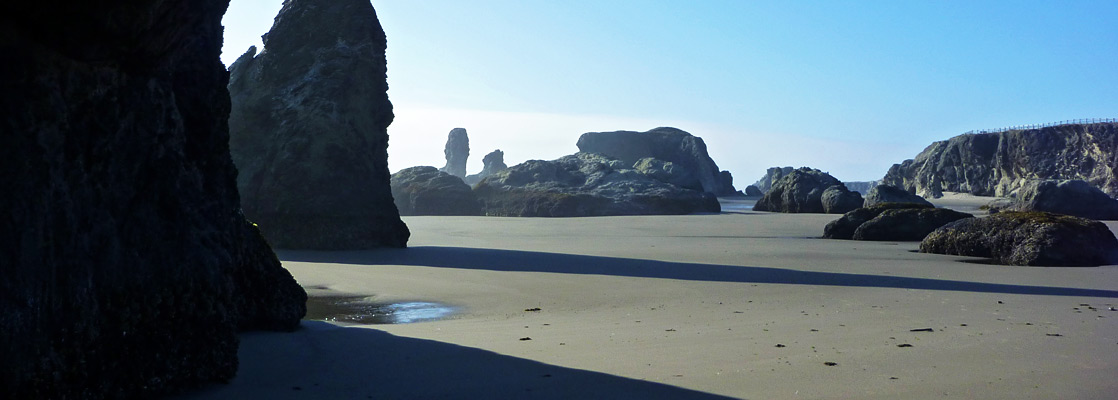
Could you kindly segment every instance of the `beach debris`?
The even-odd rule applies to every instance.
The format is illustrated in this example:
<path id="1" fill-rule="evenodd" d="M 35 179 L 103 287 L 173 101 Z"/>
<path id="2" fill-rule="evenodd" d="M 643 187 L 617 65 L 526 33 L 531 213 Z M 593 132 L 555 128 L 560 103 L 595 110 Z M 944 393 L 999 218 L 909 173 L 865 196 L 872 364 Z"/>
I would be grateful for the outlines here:
<path id="1" fill-rule="evenodd" d="M 1047 336 L 1056 337 L 1060 337 L 1064 335 L 1057 333 L 1049 333 L 1045 335 Z"/>
<path id="2" fill-rule="evenodd" d="M 913 346 L 912 344 L 904 343 L 902 344 L 898 344 L 897 347 L 904 348 L 914 347 Z"/>
<path id="3" fill-rule="evenodd" d="M 677 331 L 673 328 L 674 329 L 668 329 L 664 331 L 668 332 L 673 332 Z"/>
<path id="4" fill-rule="evenodd" d="M 893 380 L 897 380 L 900 378 L 896 377 L 891 377 L 888 379 Z"/>
<path id="5" fill-rule="evenodd" d="M 787 346 L 783 344 L 779 344 L 779 343 L 774 346 L 778 348 L 783 348 Z"/>
<path id="6" fill-rule="evenodd" d="M 535 308 L 528 308 L 523 311 L 527 312 L 540 312 L 542 309 L 538 307 L 533 307 Z"/>
<path id="7" fill-rule="evenodd" d="M 523 337 L 518 340 L 523 341 L 529 341 L 533 339 L 529 337 L 528 337 Z"/>
<path id="8" fill-rule="evenodd" d="M 910 329 L 910 332 L 934 332 L 934 329 L 932 328 L 921 328 L 917 329 Z"/>
<path id="9" fill-rule="evenodd" d="M 833 362 L 827 361 L 829 362 L 824 362 L 824 365 L 829 366 L 836 366 L 839 364 L 835 362 Z"/>

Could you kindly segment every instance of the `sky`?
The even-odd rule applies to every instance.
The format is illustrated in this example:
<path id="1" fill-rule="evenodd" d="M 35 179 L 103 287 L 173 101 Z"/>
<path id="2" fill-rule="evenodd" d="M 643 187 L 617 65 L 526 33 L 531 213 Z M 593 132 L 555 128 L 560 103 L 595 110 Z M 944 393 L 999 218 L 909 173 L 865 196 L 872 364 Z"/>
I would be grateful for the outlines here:
<path id="1" fill-rule="evenodd" d="M 732 171 L 739 190 L 759 179 L 771 166 L 808 166 L 821 169 L 844 181 L 879 180 L 891 165 L 913 157 L 930 144 L 972 130 L 1086 118 L 1118 118 L 1118 0 L 1001 1 L 521 0 L 378 0 L 372 2 L 386 34 L 389 92 L 396 117 L 389 129 L 389 166 L 392 171 L 418 165 L 444 166 L 443 148 L 451 128 L 466 127 L 470 140 L 469 173 L 479 173 L 483 155 L 501 148 L 509 166 L 531 159 L 549 160 L 577 152 L 576 141 L 584 131 L 644 130 L 669 125 L 702 137 L 718 167 Z M 228 65 L 268 30 L 283 0 L 233 0 L 223 21 L 226 31 L 222 60 Z"/>

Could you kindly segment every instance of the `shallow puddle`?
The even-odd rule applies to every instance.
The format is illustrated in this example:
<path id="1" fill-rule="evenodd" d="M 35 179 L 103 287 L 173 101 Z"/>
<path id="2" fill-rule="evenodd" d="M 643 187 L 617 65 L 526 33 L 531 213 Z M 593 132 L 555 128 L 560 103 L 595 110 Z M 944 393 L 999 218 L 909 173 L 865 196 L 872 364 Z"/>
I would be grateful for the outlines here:
<path id="1" fill-rule="evenodd" d="M 380 303 L 372 301 L 371 297 L 359 297 L 309 297 L 307 301 L 307 314 L 303 319 L 360 324 L 399 324 L 431 321 L 441 319 L 450 315 L 455 311 L 453 307 L 439 303 L 427 302 L 408 302 Z"/>

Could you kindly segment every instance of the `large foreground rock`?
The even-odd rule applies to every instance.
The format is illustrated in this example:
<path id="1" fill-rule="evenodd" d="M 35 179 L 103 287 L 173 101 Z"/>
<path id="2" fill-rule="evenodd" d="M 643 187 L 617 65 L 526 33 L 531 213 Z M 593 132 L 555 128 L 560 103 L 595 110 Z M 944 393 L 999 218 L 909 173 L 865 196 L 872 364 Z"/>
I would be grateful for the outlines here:
<path id="1" fill-rule="evenodd" d="M 928 235 L 920 245 L 920 252 L 992 258 L 997 263 L 1011 265 L 1049 266 L 1098 266 L 1118 263 L 1118 241 L 1106 225 L 1100 222 L 1082 218 L 1041 212 L 1011 212 L 998 213 L 984 218 L 968 218 L 945 225 Z"/>
<path id="2" fill-rule="evenodd" d="M 466 177 L 466 170 L 469 153 L 469 141 L 466 129 L 462 128 L 455 128 L 450 131 L 444 150 L 444 154 L 446 161 L 445 166 L 440 170 L 454 176 L 461 178 Z"/>
<path id="3" fill-rule="evenodd" d="M 630 168 L 628 163 L 591 153 L 577 153 L 552 161 L 531 160 L 490 176 L 476 185 L 474 191 L 482 202 L 486 215 L 530 217 L 565 217 L 619 215 L 682 214 L 701 212 L 720 212 L 720 207 L 716 197 L 711 193 L 681 188 Z"/>
<path id="4" fill-rule="evenodd" d="M 1083 179 L 1112 197 L 1118 196 L 1118 164 L 1114 161 L 1118 153 L 1118 123 L 1062 124 L 1040 129 L 1014 130 L 1000 133 L 966 134 L 931 144 L 913 159 L 892 166 L 882 182 L 927 197 L 940 197 L 943 192 L 964 192 L 982 196 L 1006 197 L 1030 180 L 1043 179 Z"/>
<path id="5" fill-rule="evenodd" d="M 1118 201 L 1108 196 L 1097 188 L 1084 181 L 1078 180 L 1035 180 L 1027 183 L 1015 193 L 1015 198 L 1007 209 L 1021 211 L 1042 211 L 1100 220 L 1118 220 Z"/>
<path id="6" fill-rule="evenodd" d="M 864 207 L 872 207 L 878 204 L 887 203 L 912 203 L 932 206 L 932 204 L 924 198 L 894 186 L 888 185 L 878 185 L 869 190 L 865 197 Z"/>
<path id="7" fill-rule="evenodd" d="M 661 127 L 645 132 L 622 131 L 608 132 L 586 132 L 578 139 L 577 146 L 581 152 L 596 153 L 620 160 L 630 167 L 644 158 L 653 158 L 673 163 L 676 167 L 686 170 L 698 180 L 703 190 L 720 196 L 737 194 L 732 185 L 732 178 L 727 170 L 724 175 L 708 154 L 705 142 L 700 138 L 682 130 L 668 127 Z"/>
<path id="8" fill-rule="evenodd" d="M 886 210 L 857 227 L 851 239 L 856 240 L 879 241 L 922 241 L 928 234 L 949 223 L 966 218 L 972 218 L 973 215 L 943 208 L 901 208 Z"/>
<path id="9" fill-rule="evenodd" d="M 884 212 L 889 210 L 902 209 L 933 209 L 934 207 L 930 205 L 926 205 L 909 203 L 883 203 L 869 207 L 859 208 L 846 213 L 841 217 L 825 225 L 823 238 L 832 239 L 853 239 L 854 234 L 861 225 L 875 218 Z"/>
<path id="10" fill-rule="evenodd" d="M 804 167 L 783 176 L 756 204 L 752 210 L 792 213 L 844 213 L 859 207 L 862 203 L 861 196 L 854 192 L 849 192 L 842 183 L 830 175 L 817 169 Z M 822 200 L 825 192 L 832 187 L 826 207 Z"/>
<path id="11" fill-rule="evenodd" d="M 379 247 L 405 247 L 409 233 L 392 201 L 387 160 L 388 135 L 386 129 L 394 117 L 386 92 L 385 37 L 369 0 L 287 0 L 264 40 L 266 51 L 258 55 L 252 47 L 231 66 L 229 88 L 234 106 L 229 120 L 232 156 L 240 172 L 238 179 L 244 213 L 258 225 L 274 246 L 281 248 L 336 249 L 357 249 Z"/>
<path id="12" fill-rule="evenodd" d="M 237 371 L 238 328 L 294 329 L 305 312 L 305 293 L 280 264 L 258 231 L 240 214 L 235 168 L 229 155 L 227 74 L 219 59 L 222 40 L 221 20 L 228 2 L 217 0 L 128 1 L 124 2 L 55 1 L 41 7 L 0 5 L 0 47 L 4 51 L 0 88 L 0 176 L 5 177 L 0 197 L 0 376 L 0 397 L 12 399 L 149 398 L 204 383 L 229 380 Z"/>
<path id="13" fill-rule="evenodd" d="M 476 195 L 472 191 L 470 187 L 459 178 L 430 166 L 419 166 L 405 169 L 393 174 L 391 179 L 392 194 L 401 215 L 482 215 L 482 211 Z"/>

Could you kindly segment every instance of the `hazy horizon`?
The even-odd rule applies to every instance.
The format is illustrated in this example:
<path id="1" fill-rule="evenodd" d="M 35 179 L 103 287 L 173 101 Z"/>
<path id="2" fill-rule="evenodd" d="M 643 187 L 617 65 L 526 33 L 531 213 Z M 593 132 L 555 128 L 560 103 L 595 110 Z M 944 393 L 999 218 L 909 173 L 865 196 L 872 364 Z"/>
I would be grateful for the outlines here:
<path id="1" fill-rule="evenodd" d="M 671 125 L 703 138 L 719 168 L 731 171 L 740 190 L 774 166 L 812 166 L 845 181 L 879 180 L 892 164 L 914 156 L 929 144 L 972 130 L 1073 119 L 1117 117 L 1118 30 L 1111 22 L 1118 14 L 1118 1 L 945 3 L 917 2 L 621 1 L 575 1 L 491 0 L 470 2 L 389 0 L 372 2 L 388 38 L 388 80 L 396 117 L 390 128 L 389 164 L 392 171 L 418 165 L 444 166 L 443 146 L 451 128 L 466 128 L 470 136 L 469 174 L 479 172 L 483 155 L 500 148 L 509 166 L 531 159 L 553 159 L 578 151 L 575 142 L 584 131 L 644 130 Z M 283 0 L 233 0 L 225 18 L 226 34 L 222 60 L 228 65 L 270 28 Z"/>

